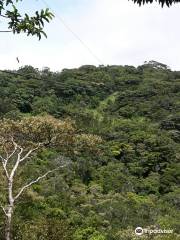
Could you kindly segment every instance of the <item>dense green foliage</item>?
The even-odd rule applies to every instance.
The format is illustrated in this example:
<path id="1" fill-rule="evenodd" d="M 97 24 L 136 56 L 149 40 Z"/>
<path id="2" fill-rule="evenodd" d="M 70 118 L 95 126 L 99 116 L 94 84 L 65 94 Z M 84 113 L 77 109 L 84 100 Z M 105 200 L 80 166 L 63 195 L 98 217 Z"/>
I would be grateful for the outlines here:
<path id="1" fill-rule="evenodd" d="M 65 69 L 61 72 L 51 72 L 47 67 L 41 71 L 30 66 L 26 66 L 15 72 L 8 73 L 0 72 L 0 118 L 20 119 L 26 116 L 42 115 L 47 113 L 61 119 L 72 118 L 75 122 L 80 132 L 102 136 L 103 143 L 98 146 L 98 151 L 94 152 L 91 148 L 84 149 L 72 152 L 67 149 L 45 149 L 35 158 L 34 163 L 26 167 L 25 171 L 19 174 L 19 181 L 28 176 L 38 175 L 43 169 L 47 169 L 56 164 L 59 155 L 72 160 L 72 166 L 48 177 L 44 180 L 35 185 L 24 194 L 16 208 L 13 225 L 14 239 L 23 240 L 31 239 L 56 240 L 127 240 L 136 239 L 134 229 L 138 226 L 146 228 L 174 229 L 174 234 L 144 236 L 140 239 L 152 239 L 175 240 L 179 238 L 180 218 L 178 210 L 180 206 L 179 195 L 180 151 L 180 71 L 172 71 L 165 65 L 154 61 L 150 61 L 136 68 L 132 66 L 83 66 L 77 69 Z M 0 234 L 3 234 L 4 217 L 0 213 Z M 0 196 L 4 186 L 0 183 Z"/>

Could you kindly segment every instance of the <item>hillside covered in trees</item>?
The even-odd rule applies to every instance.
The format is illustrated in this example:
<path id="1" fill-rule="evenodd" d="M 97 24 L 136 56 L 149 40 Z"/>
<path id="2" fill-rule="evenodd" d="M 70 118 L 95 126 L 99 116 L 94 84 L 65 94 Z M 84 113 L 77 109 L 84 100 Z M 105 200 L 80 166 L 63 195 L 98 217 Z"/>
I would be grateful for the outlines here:
<path id="1" fill-rule="evenodd" d="M 51 72 L 47 67 L 41 71 L 30 66 L 23 67 L 16 71 L 0 71 L 0 119 L 20 121 L 25 117 L 40 116 L 45 118 L 50 116 L 65 121 L 71 121 L 77 132 L 85 137 L 77 145 L 65 144 L 61 147 L 44 147 L 42 152 L 37 155 L 31 163 L 18 172 L 17 185 L 33 176 L 35 177 L 44 170 L 48 171 L 61 158 L 71 162 L 69 166 L 55 173 L 51 174 L 24 192 L 17 205 L 13 221 L 13 239 L 22 240 L 124 240 L 139 239 L 134 232 L 135 228 L 139 226 L 144 228 L 173 229 L 173 234 L 158 234 L 152 235 L 144 234 L 141 239 L 170 240 L 179 240 L 180 218 L 180 190 L 179 186 L 180 176 L 180 71 L 173 71 L 164 64 L 152 61 L 138 67 L 128 66 L 101 66 L 97 67 L 89 65 L 83 66 L 77 69 L 65 69 L 60 72 Z M 5 189 L 3 171 L 0 166 L 0 202 L 5 203 Z M 4 235 L 4 217 L 2 211 L 0 217 L 0 240 Z M 92 143 L 92 136 L 101 138 L 94 147 Z M 88 145 L 84 144 L 88 139 Z"/>

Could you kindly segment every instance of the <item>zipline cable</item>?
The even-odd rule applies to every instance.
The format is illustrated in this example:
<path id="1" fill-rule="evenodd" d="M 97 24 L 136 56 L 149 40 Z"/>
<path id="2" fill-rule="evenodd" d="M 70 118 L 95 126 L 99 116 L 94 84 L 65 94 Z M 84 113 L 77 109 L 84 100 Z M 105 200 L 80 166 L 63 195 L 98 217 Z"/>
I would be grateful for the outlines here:
<path id="1" fill-rule="evenodd" d="M 52 8 L 45 0 L 40 0 L 47 6 L 45 7 L 49 8 L 52 12 L 57 18 L 72 35 L 84 46 L 84 48 L 88 49 L 87 50 L 100 65 L 104 65 L 103 61 L 98 57 L 86 43 L 79 37 L 77 33 L 75 33 L 69 25 L 70 24 L 67 24 L 63 18 L 54 10 Z"/>

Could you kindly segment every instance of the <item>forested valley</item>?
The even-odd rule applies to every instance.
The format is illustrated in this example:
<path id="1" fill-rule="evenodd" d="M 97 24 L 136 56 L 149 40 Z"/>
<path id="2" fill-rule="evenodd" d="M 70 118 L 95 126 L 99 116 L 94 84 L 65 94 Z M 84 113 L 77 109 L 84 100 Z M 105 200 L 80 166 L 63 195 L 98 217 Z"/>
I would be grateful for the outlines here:
<path id="1" fill-rule="evenodd" d="M 76 69 L 64 69 L 60 72 L 53 72 L 47 67 L 42 70 L 35 69 L 31 66 L 25 66 L 16 71 L 0 71 L 0 137 L 10 134 L 11 128 L 15 132 L 14 136 L 20 142 L 31 137 L 31 144 L 38 141 L 47 134 L 49 140 L 37 154 L 31 155 L 31 160 L 21 164 L 15 176 L 13 192 L 16 196 L 21 186 L 42 175 L 51 169 L 56 169 L 60 162 L 65 163 L 65 167 L 51 173 L 25 190 L 16 203 L 12 223 L 12 230 L 13 240 L 130 240 L 134 239 L 175 240 L 179 239 L 180 220 L 180 190 L 179 186 L 180 176 L 180 71 L 172 71 L 167 65 L 154 61 L 149 61 L 138 67 L 128 66 L 99 66 L 85 65 Z M 7 206 L 7 183 L 3 167 L 5 165 L 0 165 L 0 202 L 2 206 Z M 145 234 L 139 238 L 134 232 L 136 227 L 148 228 L 173 229 L 173 234 Z M 0 239 L 4 239 L 5 223 L 6 216 L 3 212 L 7 213 L 6 208 L 0 208 Z M 57 142 L 52 145 L 47 128 L 54 126 L 50 134 L 56 133 L 58 124 L 61 124 L 60 132 L 57 138 Z M 0 146 L 1 157 L 10 146 L 3 137 Z M 11 157 L 7 154 L 7 159 Z"/>

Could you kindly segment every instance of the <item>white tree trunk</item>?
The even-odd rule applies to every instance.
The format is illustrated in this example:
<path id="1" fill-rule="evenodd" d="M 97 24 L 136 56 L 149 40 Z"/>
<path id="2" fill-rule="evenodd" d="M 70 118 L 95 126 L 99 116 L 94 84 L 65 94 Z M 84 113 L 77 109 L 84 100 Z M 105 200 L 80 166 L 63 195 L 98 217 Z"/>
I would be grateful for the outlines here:
<path id="1" fill-rule="evenodd" d="M 12 238 L 12 221 L 15 204 L 15 203 L 24 191 L 32 185 L 38 182 L 49 174 L 60 169 L 60 168 L 64 168 L 67 164 L 62 165 L 55 169 L 47 171 L 44 175 L 40 176 L 36 179 L 23 186 L 20 188 L 18 193 L 14 196 L 13 197 L 14 178 L 17 170 L 20 165 L 20 163 L 25 161 L 25 160 L 29 159 L 32 153 L 39 149 L 39 147 L 43 145 L 42 144 L 38 144 L 38 146 L 29 150 L 26 154 L 23 155 L 24 149 L 20 146 L 18 146 L 16 142 L 15 143 L 12 137 L 12 142 L 14 146 L 14 149 L 9 155 L 7 151 L 5 151 L 7 156 L 5 157 L 4 157 L 0 155 L 0 161 L 2 164 L 4 170 L 8 185 L 7 188 L 8 193 L 7 206 L 3 207 L 5 206 L 0 205 L 6 217 L 5 234 L 5 240 L 11 240 Z M 16 160 L 13 166 L 8 170 L 7 164 L 8 166 L 9 161 L 12 157 L 16 158 Z"/>
<path id="2" fill-rule="evenodd" d="M 13 213 L 14 203 L 13 195 L 12 194 L 13 184 L 13 180 L 10 178 L 9 177 L 8 184 L 8 205 L 6 211 L 6 218 L 5 235 L 5 240 L 11 240 L 11 231 L 12 225 L 11 227 Z"/>
<path id="3" fill-rule="evenodd" d="M 11 226 L 12 220 L 13 210 L 13 206 L 8 206 L 6 217 L 6 221 L 5 232 L 5 240 L 11 240 Z"/>

